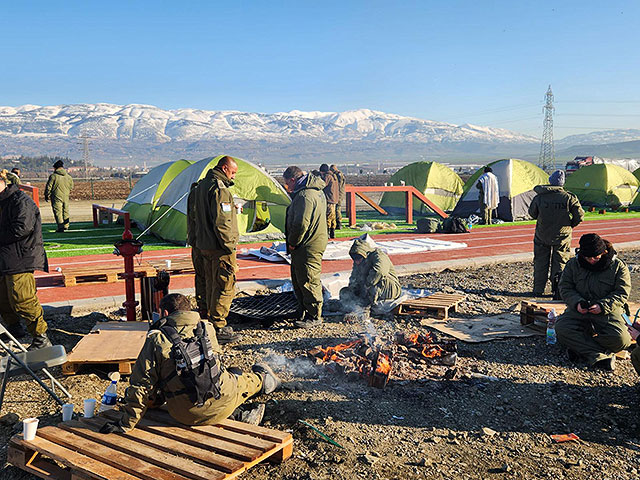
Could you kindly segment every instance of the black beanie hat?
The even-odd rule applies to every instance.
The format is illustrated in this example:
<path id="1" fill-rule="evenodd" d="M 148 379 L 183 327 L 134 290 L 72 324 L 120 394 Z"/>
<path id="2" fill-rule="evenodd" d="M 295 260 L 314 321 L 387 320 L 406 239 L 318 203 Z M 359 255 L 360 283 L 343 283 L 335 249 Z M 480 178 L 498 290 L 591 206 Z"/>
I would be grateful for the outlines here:
<path id="1" fill-rule="evenodd" d="M 64 164 L 62 160 L 58 160 L 53 164 L 53 168 L 59 168 L 63 167 Z"/>
<path id="2" fill-rule="evenodd" d="M 582 235 L 579 242 L 579 254 L 584 257 L 596 257 L 601 254 L 605 253 L 607 249 L 604 241 L 598 234 L 592 233 Z"/>
<path id="3" fill-rule="evenodd" d="M 320 172 L 322 172 L 324 173 L 329 171 L 329 167 L 328 164 L 322 164 L 320 167 Z"/>

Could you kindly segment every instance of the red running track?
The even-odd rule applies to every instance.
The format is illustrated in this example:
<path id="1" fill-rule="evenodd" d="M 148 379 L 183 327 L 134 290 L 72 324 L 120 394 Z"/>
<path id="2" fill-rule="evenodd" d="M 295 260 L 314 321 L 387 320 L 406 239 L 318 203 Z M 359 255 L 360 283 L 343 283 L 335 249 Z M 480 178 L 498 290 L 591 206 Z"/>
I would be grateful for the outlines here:
<path id="1" fill-rule="evenodd" d="M 443 234 L 433 235 L 434 238 L 466 243 L 469 247 L 454 250 L 392 255 L 392 262 L 397 265 L 405 265 L 457 259 L 488 257 L 500 255 L 532 252 L 532 246 L 535 224 L 473 229 L 469 234 Z M 111 255 L 92 255 L 86 256 L 54 258 L 50 260 L 50 269 L 52 273 L 37 272 L 38 298 L 43 303 L 122 295 L 124 294 L 124 283 L 96 283 L 63 288 L 61 275 L 55 271 L 56 267 L 95 265 L 98 270 L 100 265 L 109 264 L 122 264 L 122 258 Z M 572 246 L 577 246 L 579 238 L 584 233 L 595 232 L 608 239 L 614 244 L 640 240 L 640 217 L 627 219 L 607 219 L 584 222 L 574 230 Z M 240 269 L 237 276 L 237 281 L 289 278 L 289 266 L 285 264 L 276 264 L 245 255 L 238 255 L 238 262 Z M 167 259 L 189 255 L 190 248 L 144 252 L 137 259 L 142 261 L 154 258 Z M 333 273 L 351 270 L 351 260 L 323 261 L 323 273 Z M 171 289 L 179 289 L 193 287 L 193 275 L 174 276 L 171 281 Z M 389 234 L 375 236 L 379 241 L 420 237 L 426 236 L 413 233 Z M 271 245 L 268 242 L 241 246 L 239 250 Z M 348 241 L 351 239 L 340 239 L 336 241 Z"/>

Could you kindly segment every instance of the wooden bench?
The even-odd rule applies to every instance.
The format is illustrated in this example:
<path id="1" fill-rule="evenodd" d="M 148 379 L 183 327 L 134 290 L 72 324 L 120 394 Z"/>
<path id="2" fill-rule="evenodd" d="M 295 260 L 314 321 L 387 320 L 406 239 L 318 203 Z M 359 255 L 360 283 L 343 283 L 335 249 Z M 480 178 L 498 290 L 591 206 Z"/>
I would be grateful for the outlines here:
<path id="1" fill-rule="evenodd" d="M 450 294 L 438 292 L 426 297 L 404 301 L 396 308 L 394 313 L 402 315 L 431 316 L 435 316 L 436 318 L 447 319 L 450 310 L 455 312 L 458 304 L 466 299 L 466 295 L 456 294 Z"/>
<path id="2" fill-rule="evenodd" d="M 134 430 L 123 434 L 102 434 L 97 431 L 114 414 L 107 411 L 106 418 L 98 417 L 90 419 L 74 420 L 38 429 L 36 438 L 32 441 L 25 441 L 19 433 L 9 440 L 7 462 L 40 478 L 60 480 L 212 480 L 232 479 L 264 460 L 279 463 L 292 456 L 293 439 L 290 433 L 230 420 L 225 420 L 216 425 L 189 427 L 177 424 L 166 412 L 151 410 Z"/>
<path id="3" fill-rule="evenodd" d="M 97 265 L 95 266 L 67 267 L 63 267 L 61 272 L 64 286 L 74 286 L 80 283 L 92 283 L 97 282 L 112 283 L 117 282 L 124 272 L 124 265 Z M 156 271 L 154 267 L 144 265 L 135 265 L 134 269 L 139 276 L 156 276 Z"/>

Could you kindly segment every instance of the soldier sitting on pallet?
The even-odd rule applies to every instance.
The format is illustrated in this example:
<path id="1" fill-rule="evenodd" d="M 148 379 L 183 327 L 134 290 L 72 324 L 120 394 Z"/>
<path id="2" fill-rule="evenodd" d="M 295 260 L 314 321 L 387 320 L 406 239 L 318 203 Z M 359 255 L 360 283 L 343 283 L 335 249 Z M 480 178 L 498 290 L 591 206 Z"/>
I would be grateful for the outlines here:
<path id="1" fill-rule="evenodd" d="M 220 362 L 220 350 L 213 327 L 210 323 L 202 320 L 197 312 L 191 311 L 190 301 L 182 294 L 170 294 L 161 299 L 160 306 L 163 317 L 151 327 L 143 347 L 134 366 L 125 395 L 125 404 L 121 410 L 122 415 L 119 421 L 106 423 L 100 431 L 104 433 L 123 432 L 133 429 L 143 416 L 147 408 L 160 406 L 165 399 L 169 414 L 180 423 L 187 425 L 202 425 L 215 424 L 233 414 L 240 405 L 255 395 L 262 393 L 271 393 L 279 387 L 280 381 L 267 364 L 259 363 L 252 366 L 253 373 L 243 373 L 237 368 L 226 369 Z M 255 424 L 259 423 L 264 412 L 264 404 L 252 410 L 235 413 L 234 418 Z"/>
<path id="2" fill-rule="evenodd" d="M 375 310 L 383 305 L 396 300 L 401 296 L 401 286 L 393 265 L 387 254 L 371 245 L 364 239 L 359 238 L 354 241 L 349 253 L 353 260 L 353 266 L 349 281 L 349 285 L 340 291 L 340 301 L 343 310 L 352 311 L 361 307 L 371 307 Z"/>

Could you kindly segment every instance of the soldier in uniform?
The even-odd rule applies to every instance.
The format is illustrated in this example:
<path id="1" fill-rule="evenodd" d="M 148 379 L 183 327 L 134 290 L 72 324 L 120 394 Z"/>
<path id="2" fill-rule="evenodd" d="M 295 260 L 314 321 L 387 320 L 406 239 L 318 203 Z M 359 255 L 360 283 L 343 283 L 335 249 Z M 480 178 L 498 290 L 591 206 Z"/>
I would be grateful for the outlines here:
<path id="1" fill-rule="evenodd" d="M 27 330 L 33 338 L 29 350 L 46 347 L 51 345 L 46 333 L 47 325 L 44 319 L 43 310 L 36 295 L 35 270 L 48 270 L 42 236 L 40 211 L 31 198 L 14 184 L 8 184 L 6 170 L 0 172 L 0 314 L 10 333 L 17 338 L 25 335 L 24 327 L 21 322 L 26 324 Z"/>
<path id="2" fill-rule="evenodd" d="M 326 185 L 323 190 L 326 198 L 327 207 L 326 214 L 327 221 L 328 237 L 332 239 L 335 238 L 336 218 L 336 206 L 339 201 L 339 187 L 337 179 L 329 169 L 328 164 L 322 164 L 320 167 L 320 177 L 324 180 Z"/>
<path id="3" fill-rule="evenodd" d="M 380 249 L 372 246 L 366 241 L 361 239 L 355 239 L 349 253 L 353 260 L 353 266 L 349 281 L 349 285 L 340 290 L 340 299 L 343 309 L 351 310 L 355 307 L 375 306 L 380 303 L 393 301 L 401 297 L 401 286 L 393 265 L 387 254 Z"/>
<path id="4" fill-rule="evenodd" d="M 567 309 L 558 319 L 555 326 L 558 342 L 567 347 L 570 359 L 585 358 L 589 365 L 609 371 L 615 370 L 615 353 L 630 347 L 631 338 L 622 314 L 631 291 L 631 282 L 629 270 L 623 261 L 616 257 L 616 252 L 611 243 L 594 233 L 581 236 L 577 255 L 568 261 L 560 279 L 559 287 L 562 298 L 567 305 Z"/>
<path id="5" fill-rule="evenodd" d="M 499 193 L 498 178 L 493 174 L 491 166 L 485 167 L 482 175 L 477 180 L 476 187 L 479 191 L 479 205 L 480 215 L 482 219 L 482 224 L 490 225 L 492 221 L 492 211 L 497 208 L 499 203 Z"/>
<path id="6" fill-rule="evenodd" d="M 577 197 L 563 188 L 565 177 L 563 170 L 556 170 L 549 178 L 550 185 L 540 185 L 533 188 L 536 194 L 529 207 L 529 213 L 532 218 L 537 219 L 534 241 L 534 276 L 533 295 L 538 296 L 543 295 L 549 276 L 549 267 L 551 263 L 551 279 L 556 278 L 562 271 L 570 256 L 570 248 L 573 229 L 583 220 L 584 212 Z"/>
<path id="7" fill-rule="evenodd" d="M 236 212 L 233 195 L 229 189 L 232 185 L 238 168 L 236 163 L 230 156 L 223 156 L 214 169 L 209 170 L 204 178 L 200 180 L 194 189 L 192 201 L 196 216 L 194 245 L 201 252 L 203 259 L 206 290 L 206 303 L 208 311 L 208 317 L 215 327 L 220 345 L 240 340 L 241 336 L 233 331 L 232 327 L 227 325 L 226 319 L 235 294 L 236 270 L 237 270 L 236 251 L 239 235 Z"/>
<path id="8" fill-rule="evenodd" d="M 194 192 L 198 182 L 191 184 L 190 192 L 187 201 L 187 242 L 191 247 L 191 254 L 194 271 L 195 297 L 199 315 L 204 319 L 208 318 L 207 297 L 206 283 L 204 263 L 202 254 L 199 248 L 195 245 L 197 216 L 195 209 Z"/>
<path id="9" fill-rule="evenodd" d="M 161 405 L 165 399 L 169 414 L 180 423 L 187 425 L 206 425 L 215 424 L 233 414 L 237 407 L 255 395 L 262 393 L 270 394 L 279 387 L 280 381 L 267 364 L 259 363 L 252 366 L 252 373 L 242 373 L 239 369 L 220 367 L 219 387 L 221 395 L 218 399 L 211 397 L 204 401 L 203 406 L 197 406 L 190 397 L 185 384 L 176 374 L 176 364 L 171 355 L 172 343 L 162 331 L 153 327 L 149 332 L 134 366 L 130 379 L 130 385 L 125 392 L 125 404 L 122 409 L 120 421 L 107 423 L 102 429 L 101 433 L 124 432 L 133 429 L 144 415 L 146 409 Z M 170 294 L 161 299 L 160 306 L 164 322 L 175 329 L 181 338 L 186 339 L 193 337 L 197 326 L 201 320 L 197 312 L 190 311 L 190 302 L 185 296 L 178 294 Z M 213 327 L 209 322 L 205 322 L 207 335 L 215 354 L 220 354 L 220 350 Z"/>
<path id="10" fill-rule="evenodd" d="M 300 316 L 294 324 L 300 328 L 307 328 L 322 324 L 322 306 L 323 300 L 321 278 L 321 262 L 328 240 L 326 216 L 326 201 L 323 191 L 326 185 L 322 178 L 312 173 L 306 174 L 297 166 L 289 166 L 283 174 L 286 187 L 292 198 L 291 204 L 287 207 L 285 230 L 287 249 L 291 256 L 291 277 L 294 290 L 299 307 Z"/>
<path id="11" fill-rule="evenodd" d="M 57 227 L 57 232 L 62 232 L 69 229 L 69 196 L 74 185 L 72 177 L 63 168 L 64 164 L 62 160 L 58 160 L 53 164 L 54 171 L 49 177 L 45 187 L 44 197 L 46 201 L 51 201 L 52 208 Z"/>
<path id="12" fill-rule="evenodd" d="M 346 192 L 345 188 L 346 184 L 346 178 L 344 174 L 340 171 L 336 165 L 331 165 L 330 170 L 335 176 L 338 182 L 339 190 L 339 200 L 335 207 L 336 225 L 336 229 L 340 230 L 342 218 L 341 214 L 342 210 L 342 206 L 345 202 L 345 196 Z"/>

